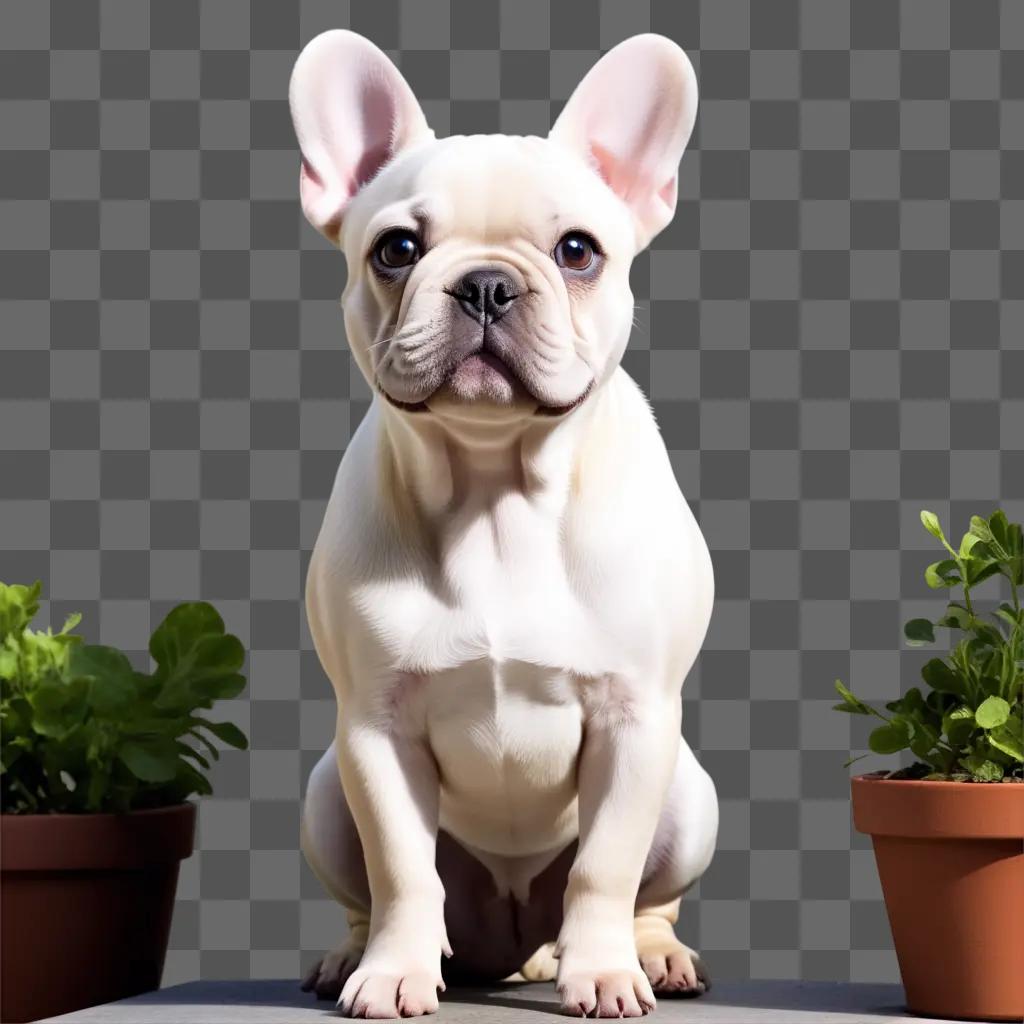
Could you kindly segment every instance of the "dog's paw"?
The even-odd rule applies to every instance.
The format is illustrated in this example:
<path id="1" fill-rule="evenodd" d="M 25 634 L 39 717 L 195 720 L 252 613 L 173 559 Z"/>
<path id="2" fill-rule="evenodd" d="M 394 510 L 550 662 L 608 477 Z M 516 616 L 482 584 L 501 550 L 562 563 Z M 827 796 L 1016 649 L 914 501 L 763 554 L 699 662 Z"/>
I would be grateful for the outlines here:
<path id="1" fill-rule="evenodd" d="M 364 951 L 362 946 L 354 946 L 346 944 L 342 948 L 328 952 L 321 960 L 317 961 L 307 973 L 301 983 L 301 990 L 306 991 L 314 991 L 318 1000 L 338 999 L 345 983 L 354 970 L 358 967 Z"/>
<path id="2" fill-rule="evenodd" d="M 577 969 L 565 972 L 555 984 L 561 1000 L 561 1009 L 564 1014 L 585 1017 L 636 1017 L 645 1015 L 655 1009 L 656 1001 L 647 978 L 642 974 L 630 969 L 581 970 Z"/>
<path id="3" fill-rule="evenodd" d="M 359 1018 L 386 1018 L 409 1017 L 435 1013 L 439 1009 L 438 990 L 445 991 L 445 984 L 439 972 L 426 971 L 418 967 L 406 971 L 388 968 L 381 964 L 375 967 L 360 967 L 349 976 L 338 1000 L 337 1007 L 343 1016 Z"/>
<path id="4" fill-rule="evenodd" d="M 706 966 L 698 954 L 677 941 L 674 948 L 660 948 L 649 951 L 639 950 L 640 962 L 654 992 L 658 995 L 692 998 L 702 995 L 711 989 L 711 978 Z"/>
<path id="5" fill-rule="evenodd" d="M 558 960 L 554 955 L 555 942 L 551 941 L 543 944 L 536 951 L 521 967 L 519 972 L 525 981 L 534 982 L 544 982 L 553 980 L 557 977 L 558 965 Z"/>

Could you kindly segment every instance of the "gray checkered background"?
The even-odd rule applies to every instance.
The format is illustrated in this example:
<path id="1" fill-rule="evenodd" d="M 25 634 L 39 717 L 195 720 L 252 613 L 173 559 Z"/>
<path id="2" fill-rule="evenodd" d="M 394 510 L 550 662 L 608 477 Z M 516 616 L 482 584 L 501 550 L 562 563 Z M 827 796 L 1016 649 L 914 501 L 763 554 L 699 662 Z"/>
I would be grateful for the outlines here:
<path id="1" fill-rule="evenodd" d="M 639 320 L 624 365 L 651 397 L 678 476 L 714 553 L 718 602 L 704 652 L 685 689 L 684 731 L 718 784 L 723 819 L 715 864 L 685 902 L 680 931 L 720 977 L 895 978 L 896 967 L 869 843 L 850 829 L 846 756 L 865 747 L 864 721 L 830 711 L 835 676 L 868 698 L 892 697 L 915 676 L 922 654 L 900 650 L 901 621 L 937 607 L 920 574 L 934 547 L 916 519 L 923 506 L 962 527 L 971 513 L 1024 508 L 1024 12 L 1020 0 L 505 0 L 3 0 L 0 16 L 0 579 L 45 582 L 44 622 L 81 609 L 87 634 L 144 656 L 147 633 L 177 600 L 209 598 L 249 647 L 249 690 L 224 710 L 252 735 L 252 751 L 226 753 L 214 772 L 215 796 L 202 801 L 197 853 L 184 864 L 165 979 L 294 975 L 344 934 L 343 912 L 327 898 L 298 853 L 299 800 L 305 777 L 333 734 L 333 694 L 313 651 L 299 595 L 337 461 L 372 396 L 347 355 L 339 306 L 344 260 L 303 221 L 297 197 L 298 158 L 286 103 L 287 80 L 299 46 L 326 27 L 352 26 L 394 56 L 439 132 L 545 133 L 574 85 L 601 52 L 632 33 L 654 29 L 680 42 L 697 66 L 702 96 L 697 130 L 683 163 L 676 221 L 634 265 Z"/>

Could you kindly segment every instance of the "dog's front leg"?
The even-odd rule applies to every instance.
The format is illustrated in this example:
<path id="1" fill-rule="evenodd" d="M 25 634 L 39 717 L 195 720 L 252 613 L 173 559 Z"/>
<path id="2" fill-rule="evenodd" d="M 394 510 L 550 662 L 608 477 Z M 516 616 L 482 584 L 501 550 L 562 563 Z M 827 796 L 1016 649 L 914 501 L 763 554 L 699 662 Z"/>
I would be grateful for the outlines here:
<path id="1" fill-rule="evenodd" d="M 435 851 L 438 822 L 439 786 L 436 764 L 424 740 L 393 734 L 386 724 L 340 719 L 337 734 L 338 762 L 342 785 L 361 839 L 371 897 L 369 937 L 360 965 L 347 980 L 337 1004 L 344 1015 L 360 1017 L 413 1016 L 437 1011 L 437 990 L 445 987 L 440 974 L 440 954 L 451 955 L 444 922 L 444 888 L 436 869 Z"/>
<path id="2" fill-rule="evenodd" d="M 557 984 L 565 1013 L 605 1017 L 638 1016 L 655 1008 L 655 996 L 638 960 L 633 925 L 636 898 L 646 860 L 675 765 L 680 739 L 681 699 L 676 695 L 632 701 L 606 701 L 586 720 L 578 770 L 580 837 L 576 859 L 571 869 L 564 898 L 564 918 L 555 952 L 559 956 Z"/>

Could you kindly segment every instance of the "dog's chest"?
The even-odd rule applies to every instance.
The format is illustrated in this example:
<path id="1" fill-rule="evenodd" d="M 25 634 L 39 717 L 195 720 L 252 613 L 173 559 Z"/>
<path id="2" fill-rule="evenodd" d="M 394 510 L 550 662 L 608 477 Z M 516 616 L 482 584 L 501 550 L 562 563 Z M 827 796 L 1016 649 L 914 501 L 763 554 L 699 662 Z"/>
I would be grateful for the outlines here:
<path id="1" fill-rule="evenodd" d="M 503 687 L 522 691 L 541 684 L 553 671 L 587 678 L 623 672 L 631 654 L 629 642 L 637 637 L 636 621 L 644 612 L 650 595 L 638 597 L 625 582 L 606 578 L 590 586 L 573 566 L 580 556 L 568 544 L 558 520 L 533 506 L 513 491 L 482 510 L 469 507 L 440 534 L 436 587 L 414 577 L 363 588 L 358 599 L 365 619 L 380 646 L 381 663 L 396 670 L 431 677 L 482 662 L 496 666 L 509 662 L 536 667 L 536 672 Z"/>
<path id="2" fill-rule="evenodd" d="M 584 718 L 584 688 L 601 685 L 599 678 L 621 670 L 626 649 L 616 608 L 591 599 L 573 578 L 559 522 L 532 508 L 520 495 L 510 495 L 485 511 L 469 512 L 439 537 L 441 588 L 424 586 L 420 581 L 391 582 L 386 591 L 363 593 L 361 603 L 378 643 L 379 684 L 392 694 L 386 702 L 396 731 L 425 735 L 436 758 L 441 776 L 443 824 L 451 833 L 482 848 L 515 855 L 535 852 L 569 840 L 575 828 L 575 772 Z"/>

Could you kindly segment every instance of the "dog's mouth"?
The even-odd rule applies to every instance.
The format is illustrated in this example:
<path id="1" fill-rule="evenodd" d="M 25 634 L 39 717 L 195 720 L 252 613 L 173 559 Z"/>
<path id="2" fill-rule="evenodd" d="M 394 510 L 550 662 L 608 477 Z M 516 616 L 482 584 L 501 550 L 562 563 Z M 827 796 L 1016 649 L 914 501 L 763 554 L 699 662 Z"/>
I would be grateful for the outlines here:
<path id="1" fill-rule="evenodd" d="M 527 399 L 537 404 L 533 415 L 549 417 L 564 416 L 586 401 L 593 390 L 595 382 L 592 378 L 584 390 L 570 403 L 556 405 L 543 400 L 509 361 L 505 360 L 498 352 L 486 327 L 481 336 L 480 347 L 465 356 L 454 364 L 437 387 L 422 400 L 411 402 L 400 400 L 391 395 L 377 377 L 376 388 L 390 404 L 406 412 L 415 413 L 431 412 L 430 402 L 443 393 L 460 404 L 482 402 L 500 406 L 510 406 Z"/>
<path id="2" fill-rule="evenodd" d="M 482 381 L 492 378 L 502 381 L 511 388 L 521 387 L 526 390 L 525 385 L 512 367 L 493 351 L 487 348 L 485 338 L 485 347 L 463 359 L 454 369 L 448 378 L 447 383 L 463 379 L 474 381 Z"/>

